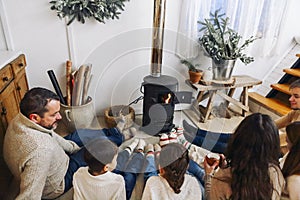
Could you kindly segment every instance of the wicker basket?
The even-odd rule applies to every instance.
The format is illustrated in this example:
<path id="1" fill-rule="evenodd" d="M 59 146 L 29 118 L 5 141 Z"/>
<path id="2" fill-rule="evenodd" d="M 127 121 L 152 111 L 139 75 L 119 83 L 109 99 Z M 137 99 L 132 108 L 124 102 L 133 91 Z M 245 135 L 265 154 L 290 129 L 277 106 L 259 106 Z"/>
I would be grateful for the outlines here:
<path id="1" fill-rule="evenodd" d="M 119 122 L 121 120 L 120 113 L 125 116 L 125 129 L 131 127 L 135 119 L 135 112 L 133 108 L 129 106 L 123 105 L 117 105 L 107 108 L 104 112 L 104 117 L 108 128 L 116 127 L 118 121 Z"/>

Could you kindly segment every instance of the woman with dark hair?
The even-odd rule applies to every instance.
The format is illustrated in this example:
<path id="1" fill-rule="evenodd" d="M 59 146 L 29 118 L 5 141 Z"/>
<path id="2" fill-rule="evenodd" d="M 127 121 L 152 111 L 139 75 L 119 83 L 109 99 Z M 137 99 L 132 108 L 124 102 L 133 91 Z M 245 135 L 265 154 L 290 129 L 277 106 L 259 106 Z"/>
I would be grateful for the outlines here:
<path id="1" fill-rule="evenodd" d="M 299 185 L 300 183 L 300 151 L 299 153 L 300 147 L 300 122 L 298 121 L 290 124 L 286 127 L 286 131 L 287 135 L 286 139 L 287 143 L 287 147 L 289 151 L 286 153 L 280 161 L 280 164 L 282 168 L 282 172 L 284 177 L 286 181 L 286 186 L 282 194 L 282 199 L 287 199 L 296 200 L 300 199 Z"/>
<path id="2" fill-rule="evenodd" d="M 191 176 L 186 173 L 188 168 L 189 160 L 188 151 L 181 144 L 175 143 L 171 143 L 162 147 L 159 157 L 159 176 L 151 176 L 147 181 L 144 190 L 142 198 L 143 200 L 150 199 L 202 199 L 201 191 L 200 186 L 196 178 Z"/>
<path id="3" fill-rule="evenodd" d="M 226 151 L 226 161 L 224 155 L 221 157 L 220 164 L 216 161 L 213 165 L 209 165 L 205 158 L 204 165 L 206 174 L 205 177 L 205 190 L 207 199 L 230 199 L 234 200 L 247 199 L 255 200 L 264 199 L 280 199 L 281 193 L 284 187 L 285 182 L 279 166 L 280 146 L 278 130 L 270 116 L 258 113 L 255 113 L 248 116 L 241 122 L 230 139 Z M 215 173 L 215 169 L 219 164 L 220 168 Z"/>

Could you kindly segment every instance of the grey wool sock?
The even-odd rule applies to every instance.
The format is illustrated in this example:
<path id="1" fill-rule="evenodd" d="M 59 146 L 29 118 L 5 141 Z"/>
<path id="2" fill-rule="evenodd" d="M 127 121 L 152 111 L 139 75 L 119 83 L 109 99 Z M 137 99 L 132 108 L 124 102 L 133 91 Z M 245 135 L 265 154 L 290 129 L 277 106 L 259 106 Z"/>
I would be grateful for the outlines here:
<path id="1" fill-rule="evenodd" d="M 144 152 L 144 148 L 146 144 L 146 143 L 143 139 L 139 139 L 138 145 L 137 145 L 136 149 L 140 152 Z"/>
<path id="2" fill-rule="evenodd" d="M 132 143 L 125 148 L 125 150 L 126 150 L 131 154 L 138 144 L 139 143 L 139 139 L 134 139 Z"/>
<path id="3" fill-rule="evenodd" d="M 154 156 L 154 149 L 153 144 L 148 144 L 145 148 L 146 156 Z"/>
<path id="4" fill-rule="evenodd" d="M 116 126 L 120 132 L 124 132 L 123 131 L 125 127 L 126 122 L 125 117 L 126 116 L 120 115 L 121 118 L 118 122 L 117 120 L 117 125 Z"/>

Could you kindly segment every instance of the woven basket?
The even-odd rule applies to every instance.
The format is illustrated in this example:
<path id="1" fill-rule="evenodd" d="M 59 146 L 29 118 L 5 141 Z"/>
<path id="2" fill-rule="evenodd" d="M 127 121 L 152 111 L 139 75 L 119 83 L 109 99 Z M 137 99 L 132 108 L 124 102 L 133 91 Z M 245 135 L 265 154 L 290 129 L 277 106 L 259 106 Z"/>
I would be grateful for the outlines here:
<path id="1" fill-rule="evenodd" d="M 118 122 L 122 119 L 119 114 L 121 110 L 121 114 L 125 116 L 125 125 L 124 129 L 129 128 L 133 123 L 135 119 L 135 112 L 133 108 L 129 106 L 123 105 L 117 105 L 107 108 L 104 112 L 104 118 L 108 128 L 116 127 L 117 123 Z"/>

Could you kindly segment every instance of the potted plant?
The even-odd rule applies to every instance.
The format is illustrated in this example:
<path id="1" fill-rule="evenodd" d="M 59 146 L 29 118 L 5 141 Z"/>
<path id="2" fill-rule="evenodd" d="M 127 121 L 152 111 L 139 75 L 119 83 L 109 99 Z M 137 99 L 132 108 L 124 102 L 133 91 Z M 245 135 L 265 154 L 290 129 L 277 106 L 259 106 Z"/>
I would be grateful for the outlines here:
<path id="1" fill-rule="evenodd" d="M 189 77 L 190 77 L 190 81 L 195 84 L 195 83 L 199 83 L 200 80 L 202 76 L 203 72 L 202 70 L 196 68 L 197 64 L 195 65 L 190 61 L 186 59 L 181 59 L 180 62 L 188 67 Z"/>
<path id="2" fill-rule="evenodd" d="M 224 18 L 224 14 L 220 14 L 218 9 L 214 14 L 212 13 L 210 14 L 212 18 L 203 20 L 205 22 L 197 22 L 204 26 L 198 31 L 202 32 L 203 30 L 203 35 L 199 39 L 199 44 L 203 47 L 204 51 L 212 60 L 213 76 L 214 79 L 225 80 L 229 79 L 231 77 L 231 73 L 236 60 L 239 59 L 246 65 L 254 61 L 254 58 L 243 53 L 246 47 L 255 40 L 258 38 L 252 36 L 241 44 L 240 44 L 242 37 L 239 33 L 232 29 L 228 27 L 229 21 L 229 17 Z"/>
<path id="3" fill-rule="evenodd" d="M 120 10 L 124 12 L 125 2 L 130 0 L 116 0 L 112 1 L 96 0 L 97 1 L 91 0 L 53 0 L 49 2 L 51 5 L 51 10 L 56 10 L 57 16 L 61 19 L 67 17 L 67 25 L 69 25 L 76 19 L 83 24 L 85 23 L 85 19 L 90 18 L 95 18 L 98 22 L 105 23 L 105 20 L 110 19 L 119 19 L 119 15 L 121 14 Z"/>

